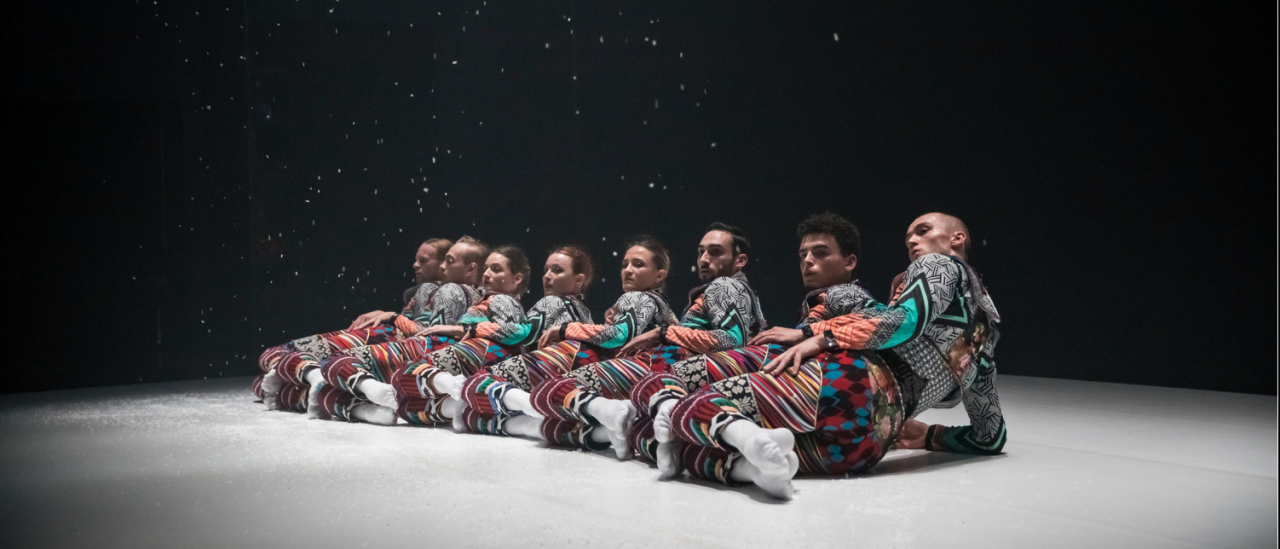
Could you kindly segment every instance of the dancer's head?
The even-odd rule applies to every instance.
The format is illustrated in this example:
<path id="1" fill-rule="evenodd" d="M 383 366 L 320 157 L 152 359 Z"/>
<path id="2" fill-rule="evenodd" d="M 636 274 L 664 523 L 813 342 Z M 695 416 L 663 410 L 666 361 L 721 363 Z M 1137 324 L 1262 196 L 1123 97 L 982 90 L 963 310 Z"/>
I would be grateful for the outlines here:
<path id="1" fill-rule="evenodd" d="M 530 272 L 530 268 L 527 257 L 518 247 L 508 245 L 497 248 L 488 257 L 485 262 L 485 269 L 483 277 L 483 287 L 488 294 L 498 293 L 519 296 L 527 289 Z"/>
<path id="2" fill-rule="evenodd" d="M 637 291 L 660 290 L 664 288 L 670 262 L 667 250 L 657 239 L 647 236 L 638 236 L 629 245 L 622 264 L 621 277 L 624 292 Z"/>
<path id="3" fill-rule="evenodd" d="M 450 248 L 440 266 L 442 282 L 472 285 L 473 286 L 479 285 L 484 269 L 483 263 L 489 254 L 488 246 L 472 237 L 464 235 L 457 240 Z"/>
<path id="4" fill-rule="evenodd" d="M 801 239 L 799 251 L 800 266 L 804 285 L 807 289 L 817 289 L 850 282 L 853 278 L 860 253 L 860 234 L 858 228 L 848 220 L 834 213 L 824 212 L 810 216 L 800 223 L 797 229 L 797 234 Z"/>
<path id="5" fill-rule="evenodd" d="M 910 260 L 913 261 L 924 255 L 934 253 L 954 256 L 966 261 L 970 248 L 970 237 L 968 227 L 958 218 L 947 214 L 934 212 L 923 215 L 913 221 L 907 232 L 906 243 Z"/>
<path id="6" fill-rule="evenodd" d="M 413 268 L 415 283 L 420 284 L 430 282 L 439 282 L 441 275 L 440 265 L 453 242 L 443 238 L 434 238 L 426 241 L 421 244 L 416 253 Z"/>
<path id="7" fill-rule="evenodd" d="M 709 282 L 720 277 L 731 276 L 741 271 L 746 265 L 750 251 L 750 244 L 742 230 L 735 226 L 717 222 L 710 224 L 698 247 L 698 257 L 697 264 L 699 280 Z"/>
<path id="8" fill-rule="evenodd" d="M 557 295 L 561 296 L 570 295 L 576 295 L 584 293 L 589 285 L 593 275 L 593 267 L 591 259 L 587 252 L 581 247 L 573 245 L 564 245 L 553 250 L 548 257 L 545 264 L 545 271 L 542 279 L 544 294 L 548 296 Z"/>

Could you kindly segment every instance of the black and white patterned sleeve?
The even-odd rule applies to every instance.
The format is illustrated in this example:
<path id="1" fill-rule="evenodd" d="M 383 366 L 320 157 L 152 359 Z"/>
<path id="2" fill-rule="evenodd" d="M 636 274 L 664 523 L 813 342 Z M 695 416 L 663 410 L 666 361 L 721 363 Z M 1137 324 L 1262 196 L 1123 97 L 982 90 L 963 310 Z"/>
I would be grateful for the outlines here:
<path id="1" fill-rule="evenodd" d="M 929 450 L 976 454 L 1000 454 L 1006 442 L 1007 432 L 996 389 L 996 367 L 994 362 L 983 359 L 978 366 L 977 375 L 972 384 L 964 393 L 964 405 L 970 420 L 970 425 L 957 427 L 931 426 L 926 441 Z"/>

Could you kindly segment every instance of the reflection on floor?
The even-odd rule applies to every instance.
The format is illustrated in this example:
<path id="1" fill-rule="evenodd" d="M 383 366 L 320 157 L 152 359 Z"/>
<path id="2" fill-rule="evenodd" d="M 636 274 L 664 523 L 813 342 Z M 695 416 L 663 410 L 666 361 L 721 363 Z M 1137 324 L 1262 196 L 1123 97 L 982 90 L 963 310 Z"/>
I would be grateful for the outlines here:
<path id="1" fill-rule="evenodd" d="M 605 455 L 544 449 L 529 441 L 456 434 L 444 429 L 372 426 L 308 420 L 297 414 L 264 411 L 248 394 L 248 378 L 0 396 L 0 537 L 8 547 L 560 547 L 902 547 L 1275 547 L 1277 494 L 1276 397 L 1002 376 L 998 385 L 1010 432 L 1005 456 L 979 457 L 897 451 L 870 474 L 851 479 L 798 479 L 796 500 L 778 505 L 755 490 L 688 482 L 656 482 L 655 471 L 637 462 L 619 463 Z M 925 421 L 962 425 L 967 419 L 961 408 L 927 412 Z"/>

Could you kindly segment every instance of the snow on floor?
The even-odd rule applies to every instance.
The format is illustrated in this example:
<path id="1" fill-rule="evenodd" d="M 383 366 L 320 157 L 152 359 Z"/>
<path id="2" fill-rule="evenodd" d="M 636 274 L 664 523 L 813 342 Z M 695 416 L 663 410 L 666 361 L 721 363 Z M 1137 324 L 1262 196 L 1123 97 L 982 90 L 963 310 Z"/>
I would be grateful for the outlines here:
<path id="1" fill-rule="evenodd" d="M 6 547 L 610 547 L 834 548 L 869 547 L 1273 547 L 1277 544 L 1276 397 L 1002 376 L 998 385 L 1010 432 L 1005 456 L 973 457 L 921 452 L 894 452 L 870 474 L 848 479 L 800 478 L 794 502 L 776 503 L 756 490 L 692 482 L 657 482 L 655 471 L 638 462 L 620 463 L 606 455 L 543 448 L 530 441 L 453 433 L 445 429 L 387 427 L 309 420 L 298 414 L 266 411 L 250 397 L 247 378 L 0 396 L 0 539 Z M 926 412 L 926 422 L 966 423 L 962 408 Z"/>

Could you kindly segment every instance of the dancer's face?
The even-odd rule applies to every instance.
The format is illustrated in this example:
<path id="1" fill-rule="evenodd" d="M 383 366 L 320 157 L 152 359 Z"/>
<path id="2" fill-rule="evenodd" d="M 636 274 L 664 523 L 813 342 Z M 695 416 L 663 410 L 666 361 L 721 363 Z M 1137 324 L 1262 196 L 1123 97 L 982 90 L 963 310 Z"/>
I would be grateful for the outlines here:
<path id="1" fill-rule="evenodd" d="M 495 252 L 490 254 L 487 260 L 482 285 L 487 293 L 515 294 L 520 284 L 523 280 L 523 273 L 514 273 L 510 271 L 508 258 Z"/>
<path id="2" fill-rule="evenodd" d="M 435 246 L 424 244 L 418 248 L 413 266 L 413 270 L 415 278 L 415 283 L 420 284 L 428 282 L 437 282 L 440 278 L 441 272 L 440 265 L 443 259 L 438 256 Z"/>
<path id="3" fill-rule="evenodd" d="M 853 254 L 842 256 L 838 243 L 833 236 L 825 234 L 808 234 L 802 240 L 799 251 L 800 267 L 805 288 L 810 289 L 826 288 L 833 285 L 847 283 L 852 279 L 852 273 L 857 263 L 857 258 Z"/>
<path id="4" fill-rule="evenodd" d="M 475 265 L 466 261 L 466 257 L 475 250 L 469 243 L 456 243 L 449 250 L 440 266 L 440 277 L 443 282 L 461 284 L 473 284 L 474 280 L 470 279 L 469 274 Z"/>
<path id="5" fill-rule="evenodd" d="M 658 287 L 667 275 L 667 269 L 658 269 L 654 262 L 654 254 L 642 246 L 633 246 L 627 251 L 622 265 L 621 278 L 624 292 L 637 291 L 647 291 Z"/>
<path id="6" fill-rule="evenodd" d="M 714 230 L 705 234 L 698 247 L 698 277 L 703 282 L 709 282 L 719 277 L 730 276 L 740 271 L 745 265 L 747 261 L 746 254 L 733 254 L 733 239 L 732 234 L 724 231 Z"/>
<path id="7" fill-rule="evenodd" d="M 585 278 L 584 274 L 574 273 L 570 256 L 560 253 L 555 253 L 550 255 L 546 261 L 544 275 L 542 279 L 544 295 L 549 296 L 554 295 L 558 296 L 575 295 L 581 293 Z"/>
<path id="8" fill-rule="evenodd" d="M 951 224 L 942 215 L 931 213 L 922 216 L 913 221 L 907 232 L 906 243 L 910 261 L 914 261 L 924 255 L 933 253 L 962 256 L 964 242 L 967 237 L 963 232 L 952 230 Z"/>

